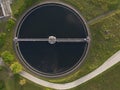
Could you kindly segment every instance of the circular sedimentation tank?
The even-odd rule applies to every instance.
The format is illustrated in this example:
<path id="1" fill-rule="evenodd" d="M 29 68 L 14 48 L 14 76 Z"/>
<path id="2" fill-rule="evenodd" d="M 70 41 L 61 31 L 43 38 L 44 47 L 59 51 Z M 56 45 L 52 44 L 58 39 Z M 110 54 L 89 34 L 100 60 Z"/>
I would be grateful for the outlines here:
<path id="1" fill-rule="evenodd" d="M 37 5 L 28 10 L 21 18 L 17 26 L 14 39 L 15 50 L 20 61 L 25 67 L 34 73 L 40 75 L 48 77 L 56 77 L 65 75 L 70 73 L 77 69 L 86 57 L 89 48 L 90 38 L 88 28 L 85 21 L 81 15 L 74 9 L 68 5 L 61 3 L 56 3 L 52 2 L 50 3 L 45 3 Z"/>

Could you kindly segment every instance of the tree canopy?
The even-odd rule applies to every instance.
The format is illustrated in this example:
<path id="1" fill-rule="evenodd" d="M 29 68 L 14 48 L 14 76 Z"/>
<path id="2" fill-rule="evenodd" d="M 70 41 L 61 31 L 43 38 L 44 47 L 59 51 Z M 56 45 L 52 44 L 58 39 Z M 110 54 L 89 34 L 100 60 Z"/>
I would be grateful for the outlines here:
<path id="1" fill-rule="evenodd" d="M 22 86 L 26 84 L 26 80 L 25 79 L 21 79 L 19 82 L 20 85 Z"/>
<path id="2" fill-rule="evenodd" d="M 12 63 L 14 61 L 14 57 L 9 51 L 5 51 L 1 54 L 1 58 L 2 57 L 4 62 L 8 64 Z"/>
<path id="3" fill-rule="evenodd" d="M 21 64 L 17 63 L 19 62 L 13 62 L 15 63 L 11 64 L 10 68 L 14 74 L 16 74 L 22 71 L 22 67 Z"/>

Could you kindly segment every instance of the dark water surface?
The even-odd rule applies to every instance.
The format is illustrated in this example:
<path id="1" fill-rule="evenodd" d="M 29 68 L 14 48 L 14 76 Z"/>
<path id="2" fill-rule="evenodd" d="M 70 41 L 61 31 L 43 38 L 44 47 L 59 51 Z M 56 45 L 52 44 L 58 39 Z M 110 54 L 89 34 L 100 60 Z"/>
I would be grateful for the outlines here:
<path id="1" fill-rule="evenodd" d="M 57 38 L 86 38 L 88 35 L 86 28 L 82 20 L 76 12 L 75 12 L 71 9 L 65 6 L 58 4 L 43 4 L 45 5 L 41 5 L 34 8 L 29 11 L 20 22 L 18 29 L 17 37 L 20 38 L 47 38 L 50 36 L 54 36 Z M 70 69 L 77 64 L 77 63 L 82 61 L 82 57 L 85 53 L 87 45 L 87 42 L 78 42 L 76 43 L 72 42 L 66 43 L 68 42 L 61 43 L 49 44 L 47 41 L 43 42 L 25 41 L 27 42 L 19 41 L 19 48 L 22 55 L 26 62 L 35 69 L 41 72 L 51 74 L 58 74 L 62 72 L 66 71 Z"/>
<path id="2" fill-rule="evenodd" d="M 40 37 L 48 38 L 48 36 L 56 36 L 58 38 L 69 38 L 76 37 L 74 38 L 82 37 L 86 37 L 87 34 L 85 29 L 84 29 L 85 27 L 82 21 L 81 22 L 81 18 L 74 12 L 70 9 L 67 8 L 60 5 L 56 5 L 54 4 L 52 5 L 45 5 L 34 8 L 32 11 L 28 12 L 24 19 L 25 20 L 21 22 L 23 22 L 20 28 L 19 37 L 22 38 L 42 38 Z"/>
<path id="3" fill-rule="evenodd" d="M 18 43 L 20 44 L 20 50 L 23 55 L 23 56 L 28 63 L 35 68 L 46 73 L 58 73 L 66 70 L 73 66 L 78 62 L 82 55 L 84 51 L 85 47 L 84 45 L 87 43 L 84 43 L 57 43 L 53 45 L 52 45 L 47 42 L 22 42 Z"/>

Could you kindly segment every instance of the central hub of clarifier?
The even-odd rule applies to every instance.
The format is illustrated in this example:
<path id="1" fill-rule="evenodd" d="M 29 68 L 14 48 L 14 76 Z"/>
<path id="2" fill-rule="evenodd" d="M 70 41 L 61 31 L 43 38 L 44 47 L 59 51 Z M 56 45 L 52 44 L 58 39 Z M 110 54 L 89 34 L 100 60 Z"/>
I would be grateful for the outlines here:
<path id="1" fill-rule="evenodd" d="M 50 44 L 55 44 L 56 42 L 56 37 L 54 36 L 49 36 L 48 41 Z"/>

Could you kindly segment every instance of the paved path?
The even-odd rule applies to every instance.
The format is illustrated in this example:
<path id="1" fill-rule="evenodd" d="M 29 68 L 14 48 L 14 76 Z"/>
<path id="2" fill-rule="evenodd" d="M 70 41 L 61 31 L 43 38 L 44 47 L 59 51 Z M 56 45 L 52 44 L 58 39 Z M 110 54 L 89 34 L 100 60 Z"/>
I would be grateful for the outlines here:
<path id="1" fill-rule="evenodd" d="M 102 19 L 100 18 L 104 18 L 113 14 L 113 16 L 115 12 L 116 14 L 118 11 L 119 10 L 114 10 L 109 12 L 108 12 L 96 17 L 96 18 L 93 19 L 87 22 L 89 24 L 93 24 L 99 21 L 100 20 Z"/>
<path id="2" fill-rule="evenodd" d="M 24 71 L 23 71 L 19 74 L 24 77 L 25 78 L 26 78 L 35 83 L 43 86 L 59 90 L 64 90 L 73 88 L 80 85 L 81 84 L 95 77 L 108 69 L 117 63 L 120 62 L 120 51 L 119 51 L 116 53 L 111 57 L 104 63 L 98 68 L 90 73 L 86 75 L 79 79 L 69 83 L 62 84 L 58 84 L 52 83 L 39 79 Z"/>

